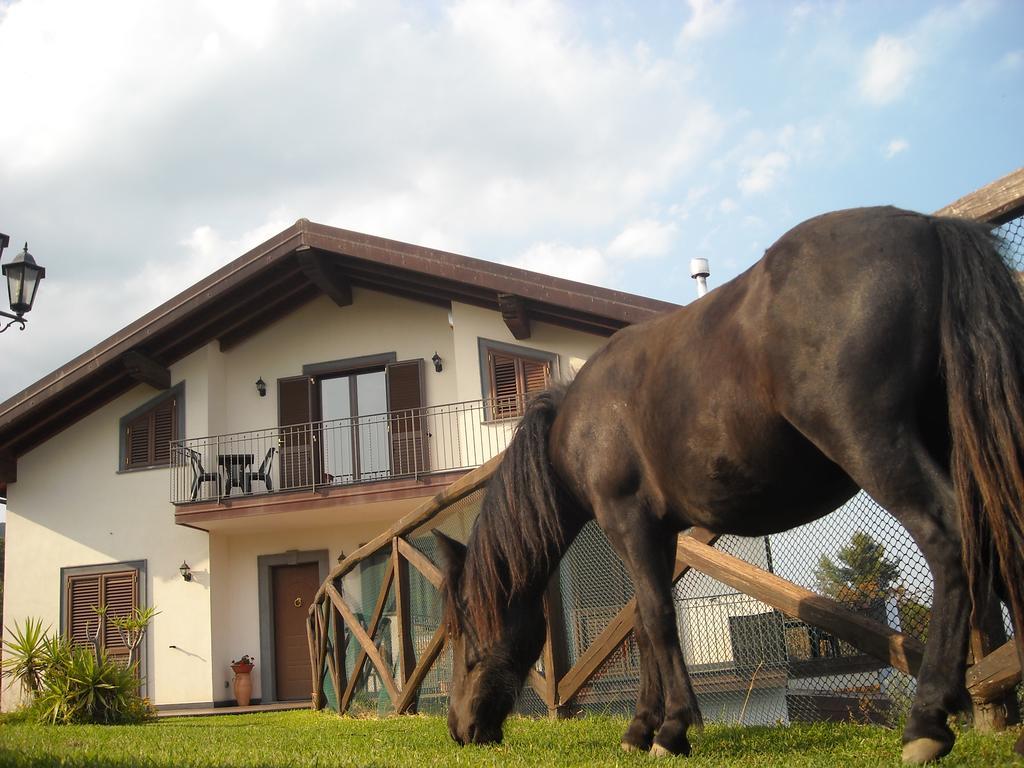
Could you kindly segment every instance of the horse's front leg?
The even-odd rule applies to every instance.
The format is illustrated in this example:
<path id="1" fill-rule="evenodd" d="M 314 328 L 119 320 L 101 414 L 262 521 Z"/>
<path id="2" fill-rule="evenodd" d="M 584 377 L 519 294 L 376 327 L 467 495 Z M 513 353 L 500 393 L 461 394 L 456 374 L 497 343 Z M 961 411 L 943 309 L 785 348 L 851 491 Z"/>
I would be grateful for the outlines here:
<path id="1" fill-rule="evenodd" d="M 615 545 L 633 576 L 637 602 L 637 623 L 643 625 L 638 640 L 644 635 L 647 642 L 640 645 L 642 666 L 641 691 L 636 715 L 624 738 L 624 743 L 631 738 L 642 737 L 658 715 L 664 715 L 650 748 L 654 756 L 683 754 L 688 756 L 691 750 L 686 731 L 692 725 L 702 725 L 702 719 L 680 648 L 671 580 L 675 554 L 675 534 L 643 520 L 622 516 L 621 520 L 631 520 L 636 524 L 620 530 Z M 656 699 L 663 699 L 663 709 L 658 707 Z M 636 747 L 646 741 L 638 739 Z"/>

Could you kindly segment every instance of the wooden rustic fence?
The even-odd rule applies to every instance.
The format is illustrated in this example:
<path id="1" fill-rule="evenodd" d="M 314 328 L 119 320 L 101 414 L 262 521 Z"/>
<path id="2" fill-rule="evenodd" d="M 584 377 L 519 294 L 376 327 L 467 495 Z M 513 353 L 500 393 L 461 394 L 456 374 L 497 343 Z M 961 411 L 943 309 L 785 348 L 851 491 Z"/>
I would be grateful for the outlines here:
<path id="1" fill-rule="evenodd" d="M 435 527 L 464 540 L 487 481 L 501 459 L 500 455 L 464 477 L 344 559 L 322 584 L 308 614 L 307 625 L 312 674 L 312 704 L 317 709 L 330 705 L 340 713 L 350 711 L 357 696 L 377 702 L 377 711 L 412 712 L 428 701 L 446 701 L 449 670 L 440 661 L 447 641 L 438 611 L 422 609 L 441 584 L 441 571 L 432 558 L 430 531 Z M 715 547 L 718 535 L 695 527 L 678 536 L 675 581 L 694 569 L 879 660 L 883 665 L 914 675 L 924 653 L 922 642 L 859 610 L 809 590 Z M 634 624 L 635 599 L 626 600 L 569 664 L 567 628 L 557 579 L 553 579 L 545 598 L 548 632 L 542 655 L 526 681 L 551 716 L 564 715 L 590 680 L 614 658 L 622 658 Z M 993 642 L 993 634 L 974 626 L 966 684 L 974 702 L 976 723 L 981 727 L 999 728 L 1006 724 L 1021 672 L 1014 642 Z M 1024 169 L 1019 170 L 939 210 L 941 214 L 963 216 L 1015 227 L 1013 237 L 1021 238 L 1024 226 Z M 364 570 L 375 575 L 368 581 L 362 577 L 358 601 L 346 592 L 345 583 Z M 369 612 L 361 601 L 368 585 L 377 586 L 375 603 Z M 432 675 L 429 692 L 424 682 Z"/>

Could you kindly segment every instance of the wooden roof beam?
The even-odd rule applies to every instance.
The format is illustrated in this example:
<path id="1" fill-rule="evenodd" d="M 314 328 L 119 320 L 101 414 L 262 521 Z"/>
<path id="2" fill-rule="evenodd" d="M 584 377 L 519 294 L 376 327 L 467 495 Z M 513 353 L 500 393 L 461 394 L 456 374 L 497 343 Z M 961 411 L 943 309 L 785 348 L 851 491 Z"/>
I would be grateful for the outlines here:
<path id="1" fill-rule="evenodd" d="M 169 369 L 137 350 L 130 350 L 123 354 L 121 360 L 128 373 L 132 378 L 140 383 L 148 384 L 158 390 L 164 390 L 170 388 L 171 382 L 171 375 Z"/>
<path id="2" fill-rule="evenodd" d="M 352 290 L 350 281 L 341 271 L 333 258 L 322 252 L 314 251 L 311 247 L 303 245 L 296 249 L 296 256 L 301 272 L 309 281 L 334 301 L 337 306 L 344 307 L 352 304 Z"/>
<path id="3" fill-rule="evenodd" d="M 499 309 L 506 325 L 517 340 L 529 339 L 531 335 L 530 315 L 525 301 L 522 296 L 506 293 L 498 293 L 497 298 Z"/>
<path id="4" fill-rule="evenodd" d="M 17 482 L 17 461 L 15 456 L 12 451 L 0 449 L 0 482 L 5 486 L 9 483 Z"/>

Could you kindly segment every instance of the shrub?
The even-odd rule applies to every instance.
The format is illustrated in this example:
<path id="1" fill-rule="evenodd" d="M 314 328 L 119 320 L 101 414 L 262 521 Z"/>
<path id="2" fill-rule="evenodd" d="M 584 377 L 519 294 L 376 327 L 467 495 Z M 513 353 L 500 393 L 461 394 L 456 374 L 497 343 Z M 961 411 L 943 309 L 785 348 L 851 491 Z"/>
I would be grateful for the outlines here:
<path id="1" fill-rule="evenodd" d="M 58 641 L 66 651 L 62 656 L 62 662 L 56 665 L 44 676 L 43 685 L 38 698 L 42 720 L 57 724 L 84 723 L 115 724 L 140 722 L 149 716 L 149 709 L 138 693 L 138 681 L 134 673 L 134 666 L 124 667 L 101 650 L 98 654 L 88 647 L 70 647 L 66 640 Z"/>
<path id="2" fill-rule="evenodd" d="M 21 681 L 34 700 L 27 709 L 28 716 L 43 722 L 58 724 L 83 723 L 110 724 L 128 724 L 144 722 L 154 714 L 148 701 L 140 696 L 135 664 L 123 665 L 102 650 L 97 651 L 91 646 L 72 646 L 65 636 L 45 634 L 40 621 L 28 618 L 24 631 L 16 625 L 12 642 L 6 643 L 8 653 L 14 654 L 4 661 L 4 673 Z"/>
<path id="3" fill-rule="evenodd" d="M 15 678 L 29 695 L 34 698 L 40 689 L 44 672 L 49 664 L 49 643 L 47 633 L 49 628 L 44 630 L 41 620 L 30 617 L 26 619 L 24 627 L 15 622 L 13 630 L 7 629 L 13 639 L 4 641 L 3 675 Z"/>

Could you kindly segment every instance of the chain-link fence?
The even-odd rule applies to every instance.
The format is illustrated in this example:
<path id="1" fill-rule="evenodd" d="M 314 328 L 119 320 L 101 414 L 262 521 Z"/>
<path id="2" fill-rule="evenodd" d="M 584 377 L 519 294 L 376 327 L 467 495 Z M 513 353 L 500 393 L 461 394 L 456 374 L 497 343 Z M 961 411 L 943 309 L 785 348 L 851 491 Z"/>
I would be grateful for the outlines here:
<path id="1" fill-rule="evenodd" d="M 793 618 L 696 570 L 689 570 L 674 587 L 680 641 L 706 721 L 767 724 L 833 719 L 891 723 L 906 713 L 915 690 L 914 679 L 820 629 Z M 721 537 L 716 547 L 803 587 L 838 600 L 852 610 L 924 642 L 933 599 L 932 577 L 921 553 L 903 527 L 863 492 L 830 515 L 786 532 L 760 538 Z M 635 594 L 629 574 L 597 525 L 587 523 L 564 557 L 555 578 L 561 601 L 561 638 L 567 670 L 575 665 Z M 398 679 L 398 643 L 392 546 L 390 542 L 343 576 L 340 590 L 350 610 L 371 637 L 393 679 Z M 639 682 L 639 653 L 631 631 L 561 708 L 570 714 L 583 712 L 628 713 L 634 708 Z M 383 714 L 394 709 L 385 684 L 373 664 L 361 662 L 363 651 L 351 637 L 345 644 L 343 685 L 351 690 L 349 712 Z M 451 505 L 407 535 L 407 541 L 439 565 L 433 528 L 465 543 L 480 507 L 482 487 Z M 413 659 L 419 663 L 442 619 L 438 592 L 427 577 L 410 567 L 407 586 Z M 419 712 L 443 713 L 447 708 L 452 653 L 445 648 L 423 679 L 415 705 Z M 1018 270 L 1024 265 L 1024 219 L 1017 218 L 999 227 L 1006 259 Z M 548 714 L 550 705 L 528 683 L 516 706 L 520 714 Z M 328 703 L 336 707 L 337 695 L 327 674 L 323 682 Z M 383 600 L 379 595 L 386 580 L 392 585 Z"/>

